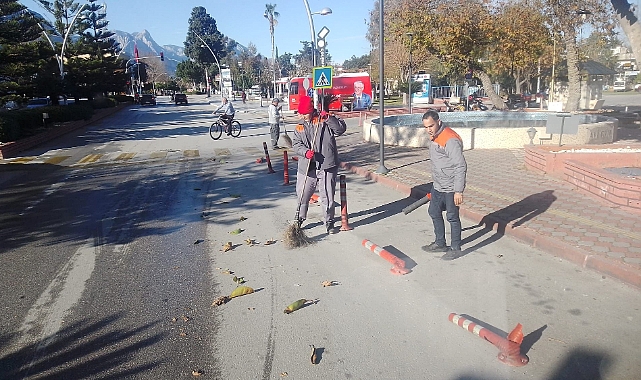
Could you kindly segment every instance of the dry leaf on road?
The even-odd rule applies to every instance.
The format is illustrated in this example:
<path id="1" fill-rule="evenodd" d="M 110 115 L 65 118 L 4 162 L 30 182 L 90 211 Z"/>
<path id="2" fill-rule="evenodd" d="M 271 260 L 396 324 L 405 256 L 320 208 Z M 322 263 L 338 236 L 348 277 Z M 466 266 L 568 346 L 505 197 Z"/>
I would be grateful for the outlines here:
<path id="1" fill-rule="evenodd" d="M 257 244 L 255 240 L 253 239 L 249 239 L 249 238 L 245 240 L 245 243 L 250 246 L 253 246 Z"/>
<path id="2" fill-rule="evenodd" d="M 232 242 L 228 242 L 224 244 L 223 247 L 222 251 L 225 252 L 226 252 L 233 249 L 233 245 Z"/>
<path id="3" fill-rule="evenodd" d="M 328 281 L 326 280 L 321 283 L 323 287 L 326 287 L 338 285 L 340 284 L 336 281 Z"/>
<path id="4" fill-rule="evenodd" d="M 203 372 L 199 370 L 193 370 L 192 373 L 192 375 L 196 377 L 201 376 Z"/>
<path id="5" fill-rule="evenodd" d="M 229 232 L 229 233 L 233 235 L 237 235 L 243 232 L 244 230 L 239 228 L 234 230 Z"/>
<path id="6" fill-rule="evenodd" d="M 242 215 L 239 219 L 240 222 L 241 220 L 241 222 L 245 220 L 247 220 L 247 218 L 243 216 Z"/>
<path id="7" fill-rule="evenodd" d="M 227 296 L 222 296 L 218 298 L 212 303 L 212 306 L 219 306 L 224 304 L 226 303 L 231 299 Z"/>
<path id="8" fill-rule="evenodd" d="M 271 245 L 277 242 L 275 241 L 277 240 L 271 239 L 267 240 L 264 244 L 265 245 Z"/>

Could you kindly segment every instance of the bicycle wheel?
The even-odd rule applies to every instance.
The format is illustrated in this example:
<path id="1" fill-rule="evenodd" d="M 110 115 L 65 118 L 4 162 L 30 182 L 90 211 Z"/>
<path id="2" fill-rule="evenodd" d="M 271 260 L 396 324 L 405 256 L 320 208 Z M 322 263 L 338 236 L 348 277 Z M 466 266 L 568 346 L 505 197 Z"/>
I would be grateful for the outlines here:
<path id="1" fill-rule="evenodd" d="M 237 120 L 233 120 L 231 124 L 231 135 L 234 137 L 239 137 L 241 133 L 241 125 Z"/>
<path id="2" fill-rule="evenodd" d="M 217 140 L 221 137 L 223 128 L 217 121 L 210 126 L 209 131 L 210 136 L 213 140 Z"/>

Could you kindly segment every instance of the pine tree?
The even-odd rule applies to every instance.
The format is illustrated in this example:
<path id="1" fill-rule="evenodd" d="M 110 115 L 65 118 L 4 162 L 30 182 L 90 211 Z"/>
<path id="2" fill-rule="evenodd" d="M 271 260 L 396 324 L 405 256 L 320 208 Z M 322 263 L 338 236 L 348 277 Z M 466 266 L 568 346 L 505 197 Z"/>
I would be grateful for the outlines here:
<path id="1" fill-rule="evenodd" d="M 29 97 L 39 94 L 38 83 L 45 73 L 38 74 L 44 66 L 55 70 L 55 63 L 52 59 L 54 55 L 47 43 L 41 39 L 43 29 L 38 25 L 38 20 L 22 5 L 16 1 L 6 0 L 0 0 L 0 58 L 0 102 L 4 103 L 9 100 L 19 100 L 23 94 Z"/>

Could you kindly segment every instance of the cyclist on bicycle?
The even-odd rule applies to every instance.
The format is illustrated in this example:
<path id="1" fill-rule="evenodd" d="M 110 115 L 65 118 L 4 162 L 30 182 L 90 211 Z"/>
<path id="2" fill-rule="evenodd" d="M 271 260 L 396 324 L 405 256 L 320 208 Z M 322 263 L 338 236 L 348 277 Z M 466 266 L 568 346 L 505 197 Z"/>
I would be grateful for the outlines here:
<path id="1" fill-rule="evenodd" d="M 215 114 L 222 110 L 221 118 L 226 124 L 226 129 L 227 135 L 231 135 L 231 122 L 233 121 L 235 114 L 235 110 L 231 102 L 229 102 L 227 98 L 223 96 L 222 101 L 223 103 L 211 114 Z"/>

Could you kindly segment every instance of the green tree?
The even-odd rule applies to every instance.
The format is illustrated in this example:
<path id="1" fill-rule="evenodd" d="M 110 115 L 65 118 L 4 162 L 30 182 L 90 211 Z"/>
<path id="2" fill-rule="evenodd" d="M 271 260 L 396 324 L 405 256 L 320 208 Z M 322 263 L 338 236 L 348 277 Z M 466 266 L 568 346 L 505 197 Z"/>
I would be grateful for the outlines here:
<path id="1" fill-rule="evenodd" d="M 88 0 L 89 2 L 83 12 L 83 18 L 78 24 L 78 30 L 82 37 L 69 47 L 73 54 L 67 65 L 69 73 L 68 78 L 69 89 L 76 99 L 83 97 L 92 99 L 96 93 L 105 96 L 110 92 L 122 92 L 126 87 L 127 76 L 122 67 L 123 62 L 117 62 L 117 54 L 119 50 L 119 44 L 112 38 L 114 34 L 107 29 L 109 23 L 106 18 L 106 11 L 104 5 L 98 4 L 96 0 Z"/>
<path id="2" fill-rule="evenodd" d="M 202 82 L 204 78 L 204 70 L 202 66 L 198 64 L 191 60 L 187 60 L 182 62 L 178 63 L 176 70 L 176 76 L 186 82 L 191 84 L 193 88 L 196 87 L 196 84 Z"/>
<path id="3" fill-rule="evenodd" d="M 228 40 L 217 28 L 216 20 L 209 15 L 204 7 L 194 7 L 188 22 L 189 25 L 186 39 L 184 43 L 185 48 L 183 53 L 196 63 L 209 66 L 216 63 L 216 58 L 219 62 L 229 53 L 228 44 Z M 215 56 L 212 56 L 212 51 Z M 210 70 L 210 74 L 213 75 Z"/>
<path id="4" fill-rule="evenodd" d="M 45 77 L 47 72 L 55 74 L 57 67 L 53 58 L 53 52 L 46 42 L 40 39 L 42 30 L 35 18 L 27 11 L 25 7 L 16 1 L 6 0 L 0 0 L 0 79 L 0 100 L 3 104 L 6 100 L 19 100 L 20 95 L 25 94 L 31 96 L 38 94 L 38 80 Z M 46 87 L 39 90 L 46 91 Z"/>
<path id="5" fill-rule="evenodd" d="M 354 54 L 350 59 L 345 60 L 343 64 L 343 69 L 348 70 L 364 70 L 368 69 L 371 62 L 369 53 L 364 55 L 357 58 Z"/>

